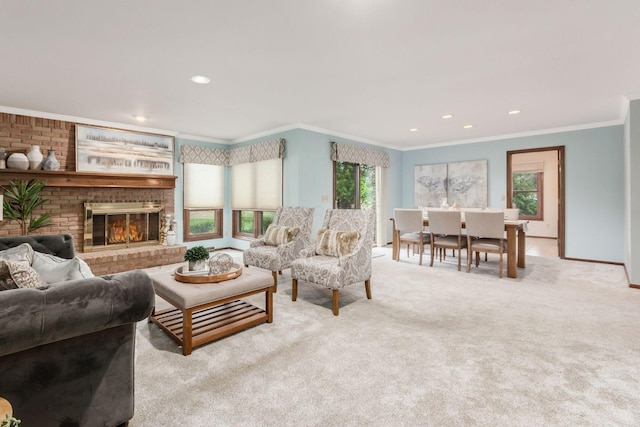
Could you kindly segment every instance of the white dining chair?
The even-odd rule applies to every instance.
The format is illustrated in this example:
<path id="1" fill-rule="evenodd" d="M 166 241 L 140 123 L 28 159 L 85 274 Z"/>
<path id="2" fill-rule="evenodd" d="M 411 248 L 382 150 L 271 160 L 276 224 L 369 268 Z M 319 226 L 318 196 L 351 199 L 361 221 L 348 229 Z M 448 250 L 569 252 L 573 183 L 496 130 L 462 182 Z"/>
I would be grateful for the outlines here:
<path id="1" fill-rule="evenodd" d="M 462 234 L 462 230 L 461 211 L 428 211 L 430 235 L 430 266 L 433 266 L 435 253 L 435 249 L 440 249 L 446 251 L 446 249 L 452 249 L 455 257 L 456 248 L 458 251 L 458 271 L 462 270 L 461 269 L 462 249 L 467 247 L 467 240 Z"/>
<path id="2" fill-rule="evenodd" d="M 407 243 L 407 257 L 409 257 L 409 245 L 418 245 L 420 249 L 420 255 L 419 264 L 422 265 L 423 254 L 425 245 L 430 243 L 430 235 L 424 231 L 423 218 L 423 209 L 406 209 L 394 208 L 394 221 L 395 231 L 397 235 L 398 246 L 397 257 L 396 261 L 399 261 L 400 255 L 400 247 L 403 243 Z"/>
<path id="3" fill-rule="evenodd" d="M 507 248 L 507 242 L 504 236 L 504 214 L 501 210 L 496 212 L 466 212 L 465 216 L 465 220 L 467 236 L 467 272 L 470 272 L 473 252 L 476 252 L 476 268 L 479 264 L 479 252 L 492 253 L 499 254 L 500 258 L 499 265 L 499 277 L 502 278 L 503 262 L 503 255 Z"/>

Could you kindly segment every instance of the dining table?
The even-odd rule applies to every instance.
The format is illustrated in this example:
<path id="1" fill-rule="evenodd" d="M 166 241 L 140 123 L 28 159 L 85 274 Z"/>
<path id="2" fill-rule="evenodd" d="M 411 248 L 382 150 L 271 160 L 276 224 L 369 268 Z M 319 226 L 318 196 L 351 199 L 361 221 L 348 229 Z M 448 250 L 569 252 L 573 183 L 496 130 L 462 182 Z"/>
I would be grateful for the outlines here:
<path id="1" fill-rule="evenodd" d="M 505 229 L 507 236 L 507 277 L 512 278 L 517 278 L 517 268 L 525 268 L 526 234 L 526 226 L 529 220 L 505 220 Z M 398 234 L 395 228 L 395 223 L 394 218 L 390 218 L 393 224 L 392 255 L 394 260 L 398 258 L 399 244 Z M 429 225 L 428 217 L 423 217 L 423 223 L 425 227 Z M 465 223 L 463 219 L 461 228 L 465 228 Z"/>

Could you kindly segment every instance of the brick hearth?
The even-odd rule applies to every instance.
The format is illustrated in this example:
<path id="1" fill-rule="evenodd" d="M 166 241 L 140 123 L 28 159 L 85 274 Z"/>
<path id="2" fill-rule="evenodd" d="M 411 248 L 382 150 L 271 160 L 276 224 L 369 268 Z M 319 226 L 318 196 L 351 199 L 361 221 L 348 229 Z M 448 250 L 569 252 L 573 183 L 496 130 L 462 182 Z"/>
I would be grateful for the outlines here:
<path id="1" fill-rule="evenodd" d="M 160 245 L 138 247 L 76 254 L 88 263 L 93 273 L 97 276 L 132 270 L 172 264 L 184 262 L 184 255 L 186 251 L 186 246 L 182 245 L 165 246 Z"/>

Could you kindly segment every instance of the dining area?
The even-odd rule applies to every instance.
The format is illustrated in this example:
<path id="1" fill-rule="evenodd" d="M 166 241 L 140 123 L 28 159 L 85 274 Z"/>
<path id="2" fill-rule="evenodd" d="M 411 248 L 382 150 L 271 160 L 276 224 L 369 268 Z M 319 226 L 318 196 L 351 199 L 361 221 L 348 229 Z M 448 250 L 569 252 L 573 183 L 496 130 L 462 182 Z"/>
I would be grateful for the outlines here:
<path id="1" fill-rule="evenodd" d="M 526 235 L 528 220 L 519 219 L 518 209 L 459 208 L 428 207 L 424 208 L 407 209 L 395 208 L 394 215 L 391 219 L 393 225 L 392 258 L 399 262 L 401 255 L 401 246 L 406 245 L 407 257 L 411 249 L 419 255 L 419 264 L 423 266 L 423 256 L 429 248 L 429 266 L 433 268 L 436 257 L 441 262 L 448 252 L 456 258 L 458 271 L 462 271 L 463 261 L 467 273 L 471 272 L 473 267 L 478 267 L 481 261 L 481 253 L 485 254 L 484 258 L 486 263 L 488 254 L 496 254 L 499 258 L 498 277 L 502 278 L 505 263 L 507 278 L 518 278 L 518 268 L 525 268 Z"/>

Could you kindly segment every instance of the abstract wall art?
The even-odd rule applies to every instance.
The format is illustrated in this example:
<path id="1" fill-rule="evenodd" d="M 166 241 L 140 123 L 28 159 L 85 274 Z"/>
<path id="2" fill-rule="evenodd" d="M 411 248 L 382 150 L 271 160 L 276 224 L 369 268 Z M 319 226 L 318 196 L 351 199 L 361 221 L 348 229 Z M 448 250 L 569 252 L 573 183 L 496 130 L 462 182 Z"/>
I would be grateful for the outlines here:
<path id="1" fill-rule="evenodd" d="M 112 174 L 173 175 L 174 138 L 170 136 L 150 134 L 113 129 L 76 125 L 76 171 L 81 172 L 99 172 Z"/>
<path id="2" fill-rule="evenodd" d="M 487 208 L 487 160 L 469 161 L 415 166 L 414 172 L 415 178 L 415 206 L 432 207 L 440 207 L 445 197 L 450 206 Z"/>

